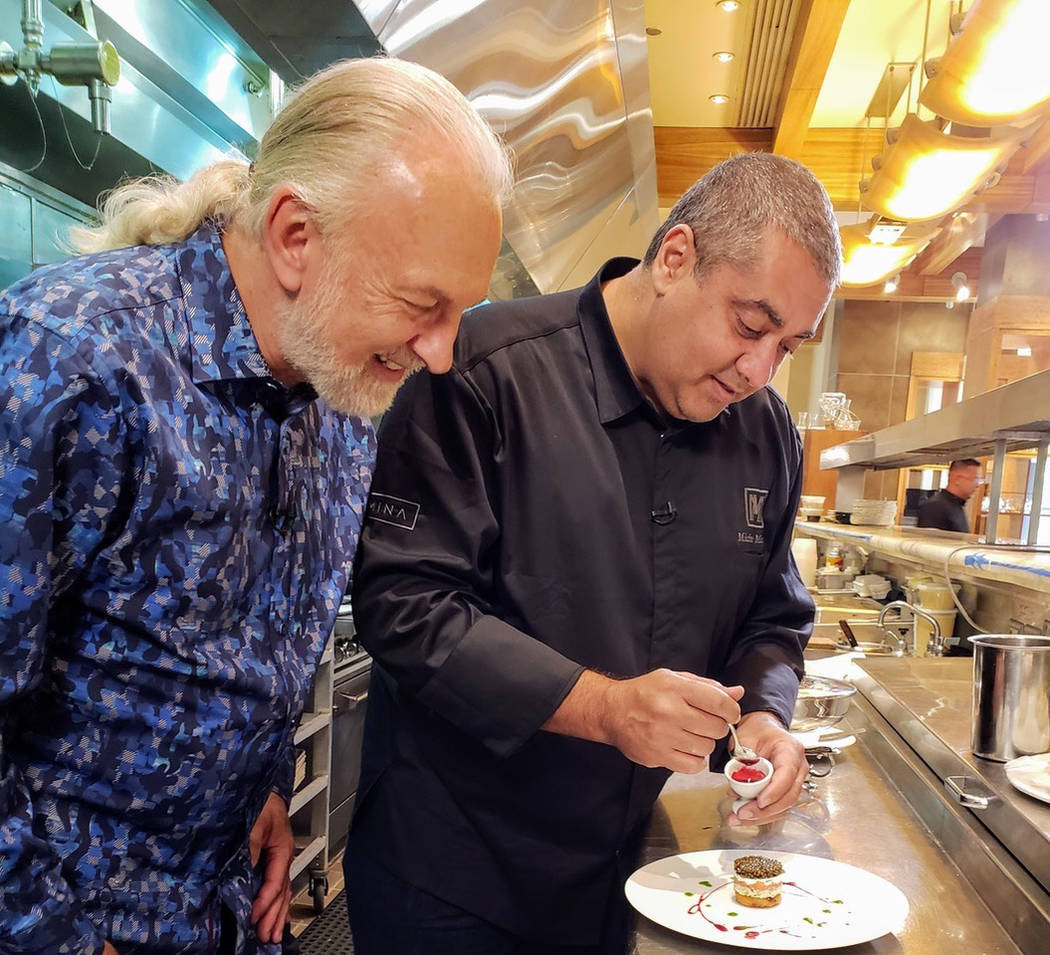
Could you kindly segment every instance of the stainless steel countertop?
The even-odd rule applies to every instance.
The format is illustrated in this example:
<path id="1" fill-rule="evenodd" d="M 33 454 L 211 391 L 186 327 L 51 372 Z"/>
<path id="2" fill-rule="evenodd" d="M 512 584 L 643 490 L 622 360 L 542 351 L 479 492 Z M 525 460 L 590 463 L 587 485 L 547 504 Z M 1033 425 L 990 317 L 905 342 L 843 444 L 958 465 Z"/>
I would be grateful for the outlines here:
<path id="1" fill-rule="evenodd" d="M 643 850 L 641 865 L 677 853 L 711 849 L 780 850 L 821 856 L 861 867 L 896 884 L 910 900 L 910 913 L 901 933 L 835 951 L 852 953 L 871 952 L 928 953 L 938 952 L 1013 953 L 1020 951 L 913 810 L 868 749 L 866 742 L 875 731 L 854 705 L 839 727 L 858 734 L 858 742 L 842 752 L 831 775 L 818 781 L 817 795 L 793 809 L 780 821 L 760 827 L 730 828 L 722 824 L 732 802 L 723 776 L 710 773 L 672 776 L 662 792 Z M 667 953 L 724 953 L 746 949 L 693 939 L 664 929 L 639 915 L 636 937 L 636 955 Z"/>
<path id="2" fill-rule="evenodd" d="M 856 662 L 861 672 L 855 681 L 862 692 L 940 778 L 960 774 L 973 780 L 978 788 L 993 797 L 989 809 L 974 814 L 1019 859 L 1046 890 L 1050 893 L 1050 805 L 1018 791 L 1007 779 L 1003 763 L 977 757 L 971 752 L 972 660 L 968 658 L 869 658 Z"/>

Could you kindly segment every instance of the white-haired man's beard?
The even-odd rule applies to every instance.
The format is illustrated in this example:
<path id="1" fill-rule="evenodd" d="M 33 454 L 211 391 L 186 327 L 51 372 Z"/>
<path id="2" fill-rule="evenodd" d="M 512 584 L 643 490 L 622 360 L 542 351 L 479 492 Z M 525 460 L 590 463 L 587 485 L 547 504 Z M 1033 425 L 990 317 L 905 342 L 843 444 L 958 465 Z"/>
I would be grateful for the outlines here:
<path id="1" fill-rule="evenodd" d="M 398 389 L 411 375 L 425 366 L 407 346 L 381 356 L 403 366 L 407 371 L 399 381 L 392 383 L 379 380 L 371 370 L 372 358 L 358 366 L 348 367 L 340 361 L 332 339 L 330 318 L 343 312 L 335 287 L 336 283 L 324 283 L 310 298 L 300 297 L 281 309 L 280 344 L 283 356 L 312 386 L 321 398 L 338 411 L 361 417 L 378 416 L 389 408 Z"/>

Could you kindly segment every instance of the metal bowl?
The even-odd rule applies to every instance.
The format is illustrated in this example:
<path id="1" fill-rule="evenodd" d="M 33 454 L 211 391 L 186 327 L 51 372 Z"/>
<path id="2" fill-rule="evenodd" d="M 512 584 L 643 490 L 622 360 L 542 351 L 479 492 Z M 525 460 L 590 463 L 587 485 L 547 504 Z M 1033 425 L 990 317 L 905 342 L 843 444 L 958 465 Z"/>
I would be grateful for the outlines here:
<path id="1" fill-rule="evenodd" d="M 832 725 L 840 721 L 846 713 L 852 696 L 856 693 L 856 686 L 846 681 L 809 675 L 805 675 L 801 680 L 790 729 L 801 732 Z"/>

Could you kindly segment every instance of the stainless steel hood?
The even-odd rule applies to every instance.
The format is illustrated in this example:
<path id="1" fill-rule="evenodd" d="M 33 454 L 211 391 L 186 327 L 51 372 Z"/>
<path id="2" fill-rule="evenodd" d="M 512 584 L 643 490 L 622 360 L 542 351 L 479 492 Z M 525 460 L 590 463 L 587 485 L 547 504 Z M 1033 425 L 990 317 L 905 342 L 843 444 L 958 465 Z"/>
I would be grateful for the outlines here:
<path id="1" fill-rule="evenodd" d="M 29 174 L 60 191 L 93 206 L 99 193 L 123 178 L 164 170 L 182 178 L 224 154 L 249 152 L 270 120 L 270 69 L 209 6 L 192 0 L 80 0 L 79 4 L 43 2 L 44 48 L 58 42 L 111 39 L 121 56 L 121 79 L 113 91 L 111 136 L 101 138 L 91 129 L 88 99 L 82 87 L 63 87 L 45 76 L 34 102 L 24 81 L 0 88 L 0 163 Z M 21 44 L 21 0 L 0 0 L 0 38 L 17 49 Z M 73 8 L 77 18 L 64 11 Z"/>
<path id="2" fill-rule="evenodd" d="M 213 7 L 289 82 L 338 58 L 368 51 L 368 32 L 388 53 L 416 61 L 441 72 L 466 93 L 514 150 L 518 183 L 505 216 L 506 243 L 494 287 L 519 294 L 534 285 L 543 292 L 583 284 L 607 256 L 642 253 L 658 223 L 654 146 L 649 98 L 643 3 L 638 0 L 604 0 L 584 4 L 574 0 L 359 0 L 360 21 L 339 0 L 321 0 L 306 6 L 279 0 L 212 0 Z"/>
<path id="3" fill-rule="evenodd" d="M 24 172 L 45 156 L 31 176 L 89 205 L 120 179 L 162 170 L 183 178 L 223 154 L 251 154 L 270 118 L 273 79 L 291 83 L 339 58 L 372 54 L 381 49 L 439 70 L 466 93 L 513 149 L 518 182 L 505 215 L 505 241 L 491 292 L 497 298 L 582 285 L 607 256 L 642 253 L 658 222 L 654 149 L 642 0 L 532 0 L 361 0 L 357 8 L 343 0 L 312 0 L 308 4 L 274 0 L 81 0 L 44 2 L 45 47 L 64 40 L 111 39 L 121 55 L 122 78 L 112 94 L 112 136 L 99 139 L 90 128 L 88 100 L 81 88 L 58 86 L 45 78 L 34 103 L 24 82 L 0 89 L 0 163 Z M 19 46 L 20 0 L 0 0 L 0 40 Z"/>

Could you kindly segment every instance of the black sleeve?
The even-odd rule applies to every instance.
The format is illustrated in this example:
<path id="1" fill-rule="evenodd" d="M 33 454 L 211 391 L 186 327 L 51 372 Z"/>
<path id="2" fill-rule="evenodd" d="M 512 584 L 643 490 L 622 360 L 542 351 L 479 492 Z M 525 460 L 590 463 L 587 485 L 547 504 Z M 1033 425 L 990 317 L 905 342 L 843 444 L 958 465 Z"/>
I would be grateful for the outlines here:
<path id="1" fill-rule="evenodd" d="M 363 645 L 404 691 L 500 755 L 511 754 L 544 724 L 575 684 L 583 667 L 504 621 L 499 614 L 500 503 L 496 471 L 506 463 L 506 451 L 492 407 L 475 384 L 455 369 L 442 377 L 419 373 L 404 386 L 381 428 L 375 475 L 356 559 L 353 595 L 354 616 Z"/>

